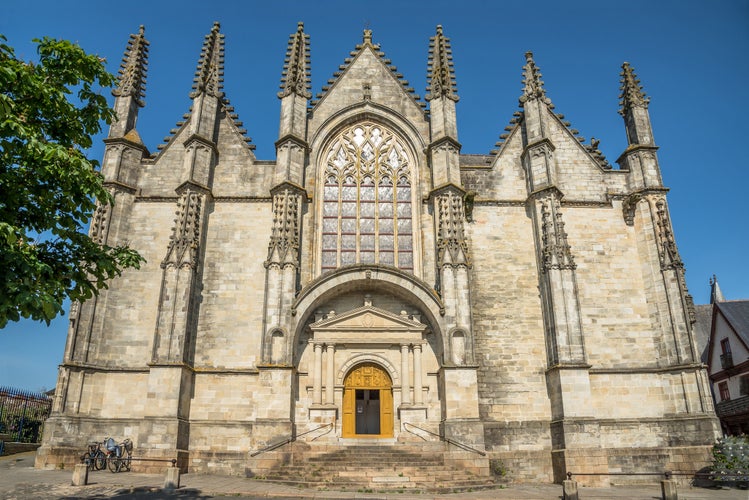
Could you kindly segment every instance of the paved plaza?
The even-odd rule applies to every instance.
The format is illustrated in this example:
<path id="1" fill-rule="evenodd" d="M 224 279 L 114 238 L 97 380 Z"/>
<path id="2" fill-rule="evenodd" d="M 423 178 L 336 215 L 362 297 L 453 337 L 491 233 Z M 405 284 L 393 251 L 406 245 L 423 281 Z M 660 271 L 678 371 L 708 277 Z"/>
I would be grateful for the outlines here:
<path id="1" fill-rule="evenodd" d="M 39 470 L 33 468 L 34 452 L 0 457 L 0 500 L 40 500 L 107 499 L 128 500 L 133 499 L 154 500 L 159 499 L 204 500 L 223 497 L 255 499 L 262 498 L 287 499 L 305 498 L 326 499 L 366 499 L 425 500 L 433 498 L 446 499 L 487 499 L 555 500 L 563 498 L 561 485 L 549 484 L 509 485 L 501 489 L 438 495 L 431 493 L 390 493 L 302 489 L 245 478 L 210 475 L 185 474 L 181 478 L 181 487 L 173 492 L 162 491 L 165 475 L 133 473 L 126 472 L 114 474 L 106 470 L 91 472 L 87 486 L 71 486 L 72 470 Z M 637 500 L 652 500 L 660 498 L 660 485 L 653 484 L 648 486 L 599 488 L 580 488 L 580 500 L 618 499 Z M 712 489 L 683 486 L 679 489 L 679 500 L 749 500 L 749 491 L 734 489 Z"/>

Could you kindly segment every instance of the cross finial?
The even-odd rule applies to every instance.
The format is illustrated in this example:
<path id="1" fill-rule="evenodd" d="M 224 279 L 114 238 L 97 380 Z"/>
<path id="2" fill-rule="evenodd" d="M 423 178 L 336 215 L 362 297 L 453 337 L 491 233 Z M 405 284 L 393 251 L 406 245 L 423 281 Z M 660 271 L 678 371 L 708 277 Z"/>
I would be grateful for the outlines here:
<path id="1" fill-rule="evenodd" d="M 372 30 L 368 28 L 365 28 L 363 32 L 363 43 L 366 44 L 372 44 Z"/>

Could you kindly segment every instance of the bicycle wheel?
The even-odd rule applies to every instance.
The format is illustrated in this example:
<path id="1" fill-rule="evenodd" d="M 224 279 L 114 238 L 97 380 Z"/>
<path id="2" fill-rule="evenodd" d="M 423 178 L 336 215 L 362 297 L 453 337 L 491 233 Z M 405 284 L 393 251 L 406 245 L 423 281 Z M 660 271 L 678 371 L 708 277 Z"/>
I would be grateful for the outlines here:
<path id="1" fill-rule="evenodd" d="M 108 464 L 109 470 L 113 473 L 119 472 L 121 467 L 121 459 L 118 458 L 113 456 L 108 459 Z"/>
<path id="2" fill-rule="evenodd" d="M 97 450 L 94 460 L 94 466 L 95 470 L 104 470 L 107 466 L 107 462 L 105 454 L 101 450 Z"/>
<path id="3" fill-rule="evenodd" d="M 123 458 L 122 463 L 122 469 L 123 467 L 126 471 L 130 471 L 131 469 L 131 457 L 129 454 L 127 457 Z"/>

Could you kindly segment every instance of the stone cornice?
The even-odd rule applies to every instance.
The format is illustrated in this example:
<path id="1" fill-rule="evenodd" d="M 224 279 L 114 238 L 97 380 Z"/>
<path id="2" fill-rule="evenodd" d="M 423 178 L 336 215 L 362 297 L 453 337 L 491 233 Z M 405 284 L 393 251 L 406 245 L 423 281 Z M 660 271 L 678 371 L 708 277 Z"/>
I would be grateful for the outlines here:
<path id="1" fill-rule="evenodd" d="M 641 151 L 650 151 L 655 152 L 660 148 L 654 145 L 636 144 L 630 144 L 615 161 L 621 166 L 621 163 L 624 161 L 625 157 L 630 155 L 633 153 Z"/>
<path id="2" fill-rule="evenodd" d="M 698 371 L 707 367 L 701 363 L 689 363 L 691 364 L 686 364 L 661 367 L 652 367 L 644 366 L 640 367 L 606 368 L 592 368 L 588 371 L 592 374 L 633 374 L 656 373 L 675 373 L 687 371 Z"/>
<path id="3" fill-rule="evenodd" d="M 461 143 L 454 138 L 449 136 L 445 136 L 443 137 L 431 142 L 427 147 L 427 152 L 428 156 L 435 149 L 444 144 L 448 144 L 454 147 L 457 151 L 459 153 L 462 147 Z"/>
<path id="4" fill-rule="evenodd" d="M 122 145 L 143 151 L 144 156 L 148 156 L 150 153 L 148 149 L 144 144 L 135 142 L 124 137 L 113 137 L 103 139 L 105 146 L 115 145 L 118 144 Z"/>
<path id="5" fill-rule="evenodd" d="M 131 186 L 127 184 L 117 181 L 105 181 L 101 184 L 106 188 L 112 187 L 117 190 L 123 191 L 127 192 L 134 195 L 137 191 L 137 187 Z"/>

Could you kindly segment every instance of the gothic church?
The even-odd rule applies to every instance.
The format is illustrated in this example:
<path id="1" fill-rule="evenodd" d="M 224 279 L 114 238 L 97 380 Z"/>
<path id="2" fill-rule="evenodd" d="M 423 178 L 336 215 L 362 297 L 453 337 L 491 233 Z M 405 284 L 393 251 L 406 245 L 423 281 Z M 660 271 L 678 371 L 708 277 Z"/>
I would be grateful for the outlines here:
<path id="1" fill-rule="evenodd" d="M 38 468 L 76 462 L 87 441 L 109 435 L 132 438 L 137 456 L 177 460 L 183 471 L 259 474 L 283 460 L 284 447 L 303 445 L 308 454 L 364 443 L 395 447 L 449 439 L 443 451 L 458 466 L 486 474 L 491 459 L 503 460 L 517 480 L 562 481 L 566 472 L 697 470 L 705 464 L 718 430 L 706 377 L 692 336 L 693 310 L 672 228 L 644 91 L 629 64 L 622 65 L 620 107 L 629 144 L 613 166 L 555 111 L 532 54 L 526 53 L 519 107 L 494 152 L 462 155 L 456 120 L 457 90 L 449 40 L 439 25 L 429 43 L 427 93 L 423 102 L 383 53 L 369 29 L 315 101 L 310 94 L 309 39 L 301 22 L 289 39 L 280 92 L 280 123 L 275 159 L 260 160 L 222 89 L 224 37 L 217 22 L 204 40 L 193 85 L 191 108 L 156 153 L 145 148 L 135 124 L 144 96 L 148 46 L 143 28 L 129 39 L 114 97 L 117 117 L 107 137 L 102 172 L 116 203 L 98 207 L 89 234 L 102 245 L 127 242 L 148 260 L 140 270 L 128 270 L 97 297 L 74 305 L 53 408 L 37 458 Z M 297 441 L 258 454 L 269 446 L 292 439 Z"/>

